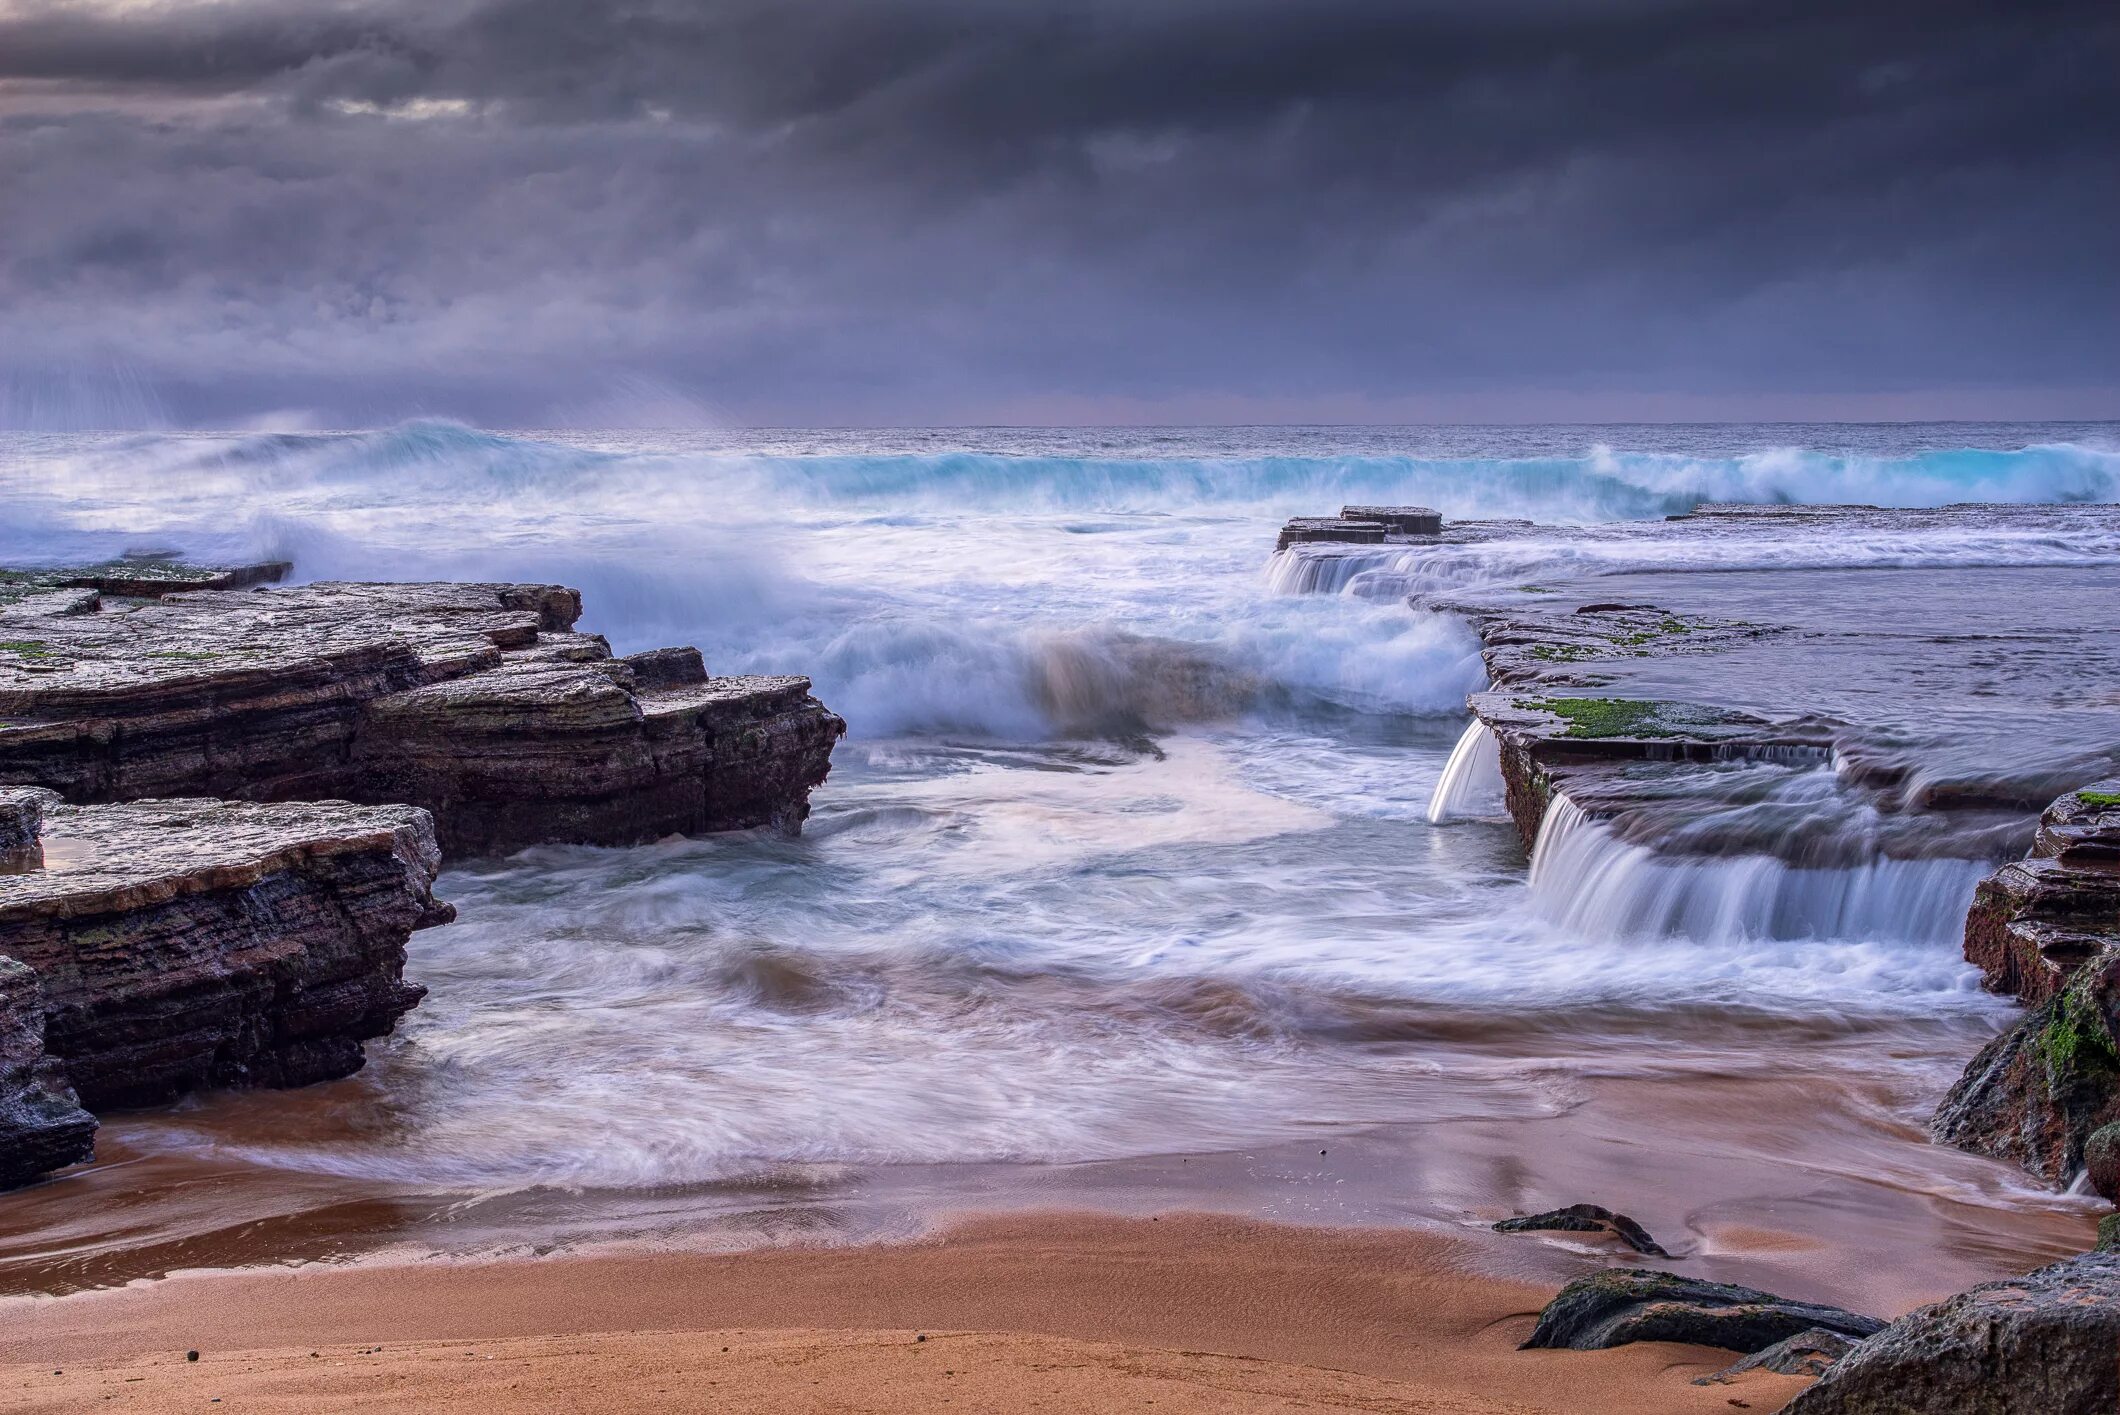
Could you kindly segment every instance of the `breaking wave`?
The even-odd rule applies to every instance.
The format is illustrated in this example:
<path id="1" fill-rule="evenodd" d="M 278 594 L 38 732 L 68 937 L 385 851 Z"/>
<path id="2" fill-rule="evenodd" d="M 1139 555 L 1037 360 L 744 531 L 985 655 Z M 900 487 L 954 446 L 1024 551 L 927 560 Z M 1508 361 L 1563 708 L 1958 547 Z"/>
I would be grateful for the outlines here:
<path id="1" fill-rule="evenodd" d="M 1357 501 L 1429 503 L 1453 517 L 1523 516 L 1554 523 L 1659 518 L 1707 501 L 2060 502 L 2120 498 L 2120 452 L 2086 442 L 1865 454 L 1769 448 L 1726 455 L 1592 446 L 1572 456 L 1429 455 L 1353 434 L 1147 435 L 978 433 L 979 452 L 942 450 L 934 434 L 904 435 L 913 450 L 860 450 L 830 434 L 517 436 L 426 420 L 367 432 L 0 437 L 0 564 L 79 562 L 134 550 L 176 550 L 199 560 L 291 559 L 297 578 L 440 578 L 562 581 L 584 590 L 592 628 L 623 651 L 668 642 L 699 643 L 715 671 L 805 671 L 861 735 L 962 731 L 1019 738 L 1163 728 L 1304 701 L 1381 713 L 1453 713 L 1479 678 L 1474 646 L 1460 629 L 1406 609 L 1393 564 L 1352 557 L 1331 562 L 1332 590 L 1367 575 L 1373 604 L 1301 605 L 1258 576 L 1269 535 L 1281 516 Z M 1506 552 L 1466 547 L 1463 565 L 1431 556 L 1428 572 L 1455 581 L 1534 572 L 1517 560 L 1600 554 L 1597 545 L 1523 542 Z M 1318 579 L 1317 561 L 1283 555 L 1276 574 Z M 2041 549 L 2014 545 L 1996 551 L 2016 563 Z"/>
<path id="2" fill-rule="evenodd" d="M 2120 447 L 2059 440 L 2008 449 L 1965 447 L 1885 455 L 1778 447 L 1714 456 L 1593 446 L 1571 456 L 1273 455 L 1148 457 L 1053 454 L 1027 435 L 989 429 L 982 440 L 1024 450 L 846 453 L 778 450 L 765 436 L 750 443 L 590 434 L 568 439 L 490 432 L 440 420 L 353 433 L 176 434 L 89 438 L 15 438 L 15 444 L 72 450 L 55 461 L 77 489 L 113 491 L 140 480 L 246 491 L 269 499 L 354 496 L 464 505 L 535 501 L 649 501 L 723 511 L 794 506 L 973 512 L 1155 512 L 1214 507 L 1319 510 L 1354 500 L 1431 505 L 1454 517 L 1518 516 L 1555 523 L 1639 519 L 1682 513 L 1706 502 L 1934 506 L 1964 502 L 2047 504 L 2120 500 Z M 0 444 L 0 468 L 15 491 L 26 468 Z"/>

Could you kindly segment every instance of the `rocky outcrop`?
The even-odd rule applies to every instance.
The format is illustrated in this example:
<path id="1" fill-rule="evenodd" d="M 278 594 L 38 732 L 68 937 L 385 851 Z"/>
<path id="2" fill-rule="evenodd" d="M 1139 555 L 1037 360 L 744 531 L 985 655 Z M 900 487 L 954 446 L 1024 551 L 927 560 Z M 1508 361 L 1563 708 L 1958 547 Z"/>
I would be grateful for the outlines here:
<path id="1" fill-rule="evenodd" d="M 1825 1305 L 1793 1301 L 1748 1288 L 1643 1269 L 1610 1269 L 1570 1281 L 1542 1312 L 1524 1348 L 1602 1349 L 1639 1341 L 1680 1342 L 1754 1353 L 1817 1326 L 1858 1340 L 1884 1327 L 1882 1321 Z"/>
<path id="2" fill-rule="evenodd" d="M 341 802 L 267 805 L 192 799 L 91 807 L 45 803 L 42 868 L 0 876 L 0 953 L 33 971 L 42 997 L 43 1047 L 92 1109 L 157 1103 L 202 1086 L 290 1086 L 345 1076 L 363 1065 L 361 1041 L 387 1033 L 424 992 L 403 979 L 408 934 L 454 917 L 431 893 L 440 858 L 427 812 L 407 806 L 359 806 Z"/>
<path id="3" fill-rule="evenodd" d="M 1832 1365 L 1820 1380 L 1785 1407 L 1785 1415 L 2109 1415 L 2120 1406 L 2120 1253 L 2100 1252 L 2065 1260 L 2020 1278 L 1986 1284 L 1904 1316 Z"/>
<path id="4" fill-rule="evenodd" d="M 289 589 L 183 592 L 144 602 L 109 603 L 94 589 L 37 589 L 0 608 L 0 779 L 49 787 L 76 804 L 199 794 L 255 800 L 344 800 L 421 805 L 434 813 L 442 846 L 452 854 L 504 852 L 538 842 L 630 843 L 667 834 L 761 826 L 798 829 L 845 724 L 816 701 L 803 677 L 709 677 L 695 650 L 668 650 L 616 659 L 602 637 L 571 632 L 582 608 L 576 591 L 546 584 L 318 584 Z"/>
<path id="5" fill-rule="evenodd" d="M 0 1188 L 11 1188 L 31 1181 L 48 1172 L 92 1157 L 96 1122 L 79 1104 L 60 1063 L 46 1052 L 43 1002 L 35 971 L 12 959 L 0 958 Z"/>
<path id="6" fill-rule="evenodd" d="M 2120 1120 L 2120 942 L 2076 969 L 2059 995 L 2036 1008 L 1977 1054 L 1939 1107 L 1930 1127 L 1936 1139 L 1971 1151 L 2014 1161 L 2034 1174 L 2063 1185 L 2085 1167 L 2085 1146 L 2094 1130 Z"/>
<path id="7" fill-rule="evenodd" d="M 1981 967 L 1988 987 L 2021 995 L 2033 1006 L 2024 1018 L 1978 1053 L 1937 1111 L 1931 1129 L 1939 1141 L 2015 1162 L 2050 1181 L 2066 1183 L 2087 1166 L 2092 1133 L 2120 1121 L 2120 780 L 2107 780 L 2063 796 L 2046 810 L 2030 856 L 2003 868 L 1981 885 L 1967 923 L 1965 955 Z M 2099 1164 L 2091 1180 L 2103 1196 L 2120 1203 L 2120 1164 Z"/>

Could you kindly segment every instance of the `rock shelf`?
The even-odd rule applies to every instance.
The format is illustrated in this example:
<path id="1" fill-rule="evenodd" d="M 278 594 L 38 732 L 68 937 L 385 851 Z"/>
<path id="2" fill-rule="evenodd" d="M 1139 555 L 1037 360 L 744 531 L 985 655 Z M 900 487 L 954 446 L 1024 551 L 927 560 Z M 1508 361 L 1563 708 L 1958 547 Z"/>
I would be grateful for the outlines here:
<path id="1" fill-rule="evenodd" d="M 0 609 L 0 780 L 45 786 L 75 804 L 189 794 L 259 800 L 342 799 L 427 806 L 449 855 L 505 852 L 542 842 L 628 844 L 670 833 L 800 825 L 845 724 L 815 700 L 804 677 L 709 677 L 695 650 L 665 650 L 618 659 L 600 636 L 572 632 L 582 606 L 575 590 L 543 584 L 319 584 L 287 589 L 185 591 L 144 602 L 109 605 L 95 589 L 39 589 Z"/>

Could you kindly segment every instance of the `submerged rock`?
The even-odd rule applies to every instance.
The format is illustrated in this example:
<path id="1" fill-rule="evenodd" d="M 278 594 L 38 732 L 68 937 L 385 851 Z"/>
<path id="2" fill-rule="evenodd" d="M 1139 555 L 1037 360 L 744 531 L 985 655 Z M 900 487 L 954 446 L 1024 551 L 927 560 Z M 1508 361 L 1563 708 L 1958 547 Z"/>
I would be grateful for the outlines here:
<path id="1" fill-rule="evenodd" d="M 1840 1361 L 1785 1409 L 1785 1415 L 2109 1415 L 2120 1406 L 2120 1253 L 2098 1252 L 2071 1258 L 2019 1278 L 1986 1284 L 1902 1317 Z"/>
<path id="2" fill-rule="evenodd" d="M 92 1158 L 96 1121 L 80 1106 L 59 1062 L 46 1053 L 43 999 L 35 972 L 20 962 L 0 956 L 0 1189 L 28 1183 L 49 1171 Z"/>
<path id="3" fill-rule="evenodd" d="M 1819 1376 L 1848 1353 L 1856 1349 L 1859 1343 L 1842 1334 L 1823 1327 L 1814 1327 L 1776 1343 L 1711 1375 L 1694 1379 L 1696 1385 L 1727 1383 L 1739 1376 L 1758 1370 L 1784 1375 Z"/>
<path id="4" fill-rule="evenodd" d="M 362 1041 L 386 1034 L 425 991 L 402 978 L 409 933 L 451 919 L 455 911 L 431 894 L 440 859 L 428 813 L 410 806 L 358 806 L 343 802 L 267 805 L 193 799 L 79 808 L 48 801 L 43 810 L 42 868 L 0 876 L 0 953 L 33 970 L 41 996 L 44 1051 L 57 1060 L 83 1103 L 94 1108 L 155 1104 L 203 1086 L 292 1086 L 349 1075 L 363 1064 Z M 59 1103 L 54 1092 L 36 1103 L 49 1110 Z"/>
<path id="5" fill-rule="evenodd" d="M 665 834 L 767 826 L 797 830 L 845 724 L 815 700 L 804 677 L 710 677 L 693 649 L 614 658 L 601 637 L 571 632 L 582 606 L 575 590 L 543 584 L 317 584 L 288 589 L 175 593 L 144 603 L 107 604 L 92 589 L 31 592 L 0 609 L 0 778 L 48 787 L 75 803 L 203 794 L 256 800 L 341 799 L 426 806 L 449 853 L 501 853 L 539 842 L 631 843 Z"/>
<path id="6" fill-rule="evenodd" d="M 1575 1204 L 1557 1210 L 1499 1221 L 1491 1226 L 1497 1232 L 1564 1231 L 1610 1234 L 1644 1255 L 1669 1258 L 1671 1254 L 1654 1240 L 1644 1227 L 1629 1217 L 1593 1204 Z"/>
<path id="7" fill-rule="evenodd" d="M 1681 1342 L 1753 1353 L 1817 1326 L 1859 1339 L 1884 1327 L 1879 1320 L 1820 1304 L 1793 1301 L 1748 1288 L 1643 1269 L 1611 1269 L 1571 1281 L 1543 1310 L 1525 1348 L 1603 1349 L 1639 1341 Z"/>

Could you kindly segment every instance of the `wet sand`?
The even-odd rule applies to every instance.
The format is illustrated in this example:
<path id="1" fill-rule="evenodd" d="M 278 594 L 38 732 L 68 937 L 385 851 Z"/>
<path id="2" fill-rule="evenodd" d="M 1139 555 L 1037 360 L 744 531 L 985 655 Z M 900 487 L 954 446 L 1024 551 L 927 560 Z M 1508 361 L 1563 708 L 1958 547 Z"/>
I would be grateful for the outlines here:
<path id="1" fill-rule="evenodd" d="M 1736 1358 L 1703 1348 L 1656 1344 L 1595 1353 L 1517 1351 L 1551 1285 L 1486 1274 L 1471 1243 L 1422 1233 L 1300 1228 L 1189 1214 L 1130 1219 L 1051 1214 L 979 1221 L 912 1244 L 758 1250 L 739 1254 L 663 1253 L 190 1274 L 65 1298 L 13 1298 L 0 1305 L 0 1410 L 195 1410 L 264 1411 L 367 1408 L 475 1412 L 524 1410 L 1099 1411 L 1259 1412 L 1304 1409 L 1592 1415 L 1777 1409 L 1803 1382 L 1759 1375 L 1732 1386 L 1690 1384 Z"/>
<path id="2" fill-rule="evenodd" d="M 241 1144 L 200 1151 L 133 1148 L 133 1138 L 162 1120 L 121 1116 L 105 1127 L 97 1165 L 10 1195 L 0 1210 L 0 1293 L 68 1293 L 181 1271 L 356 1259 L 465 1261 L 525 1252 L 679 1249 L 723 1253 L 800 1244 L 849 1246 L 914 1240 L 963 1220 L 1068 1211 L 1128 1219 L 1175 1211 L 1347 1230 L 1412 1230 L 1456 1236 L 1475 1247 L 1485 1271 L 1555 1285 L 1598 1260 L 1580 1247 L 1489 1233 L 1492 1220 L 1589 1200 L 1638 1218 L 1695 1274 L 1863 1310 L 1899 1310 L 2079 1251 L 2094 1241 L 2096 1201 L 2041 1191 L 2008 1166 L 1931 1144 L 1916 1122 L 1934 1101 L 1883 1066 L 1893 1039 L 1865 1037 L 1875 1074 L 1864 1084 L 1846 1056 L 1746 1040 L 1724 1025 L 1720 1057 L 1579 1052 L 1569 1069 L 1477 1072 L 1468 1087 L 1407 1094 L 1426 1114 L 1421 1121 L 1223 1151 L 1053 1165 L 975 1164 L 789 1167 L 751 1182 L 620 1191 L 545 1187 L 486 1195 L 425 1191 L 246 1163 Z M 287 1134 L 329 1115 L 333 1095 L 362 1081 L 307 1091 L 224 1094 L 188 1114 L 222 1118 L 224 1136 Z"/>

